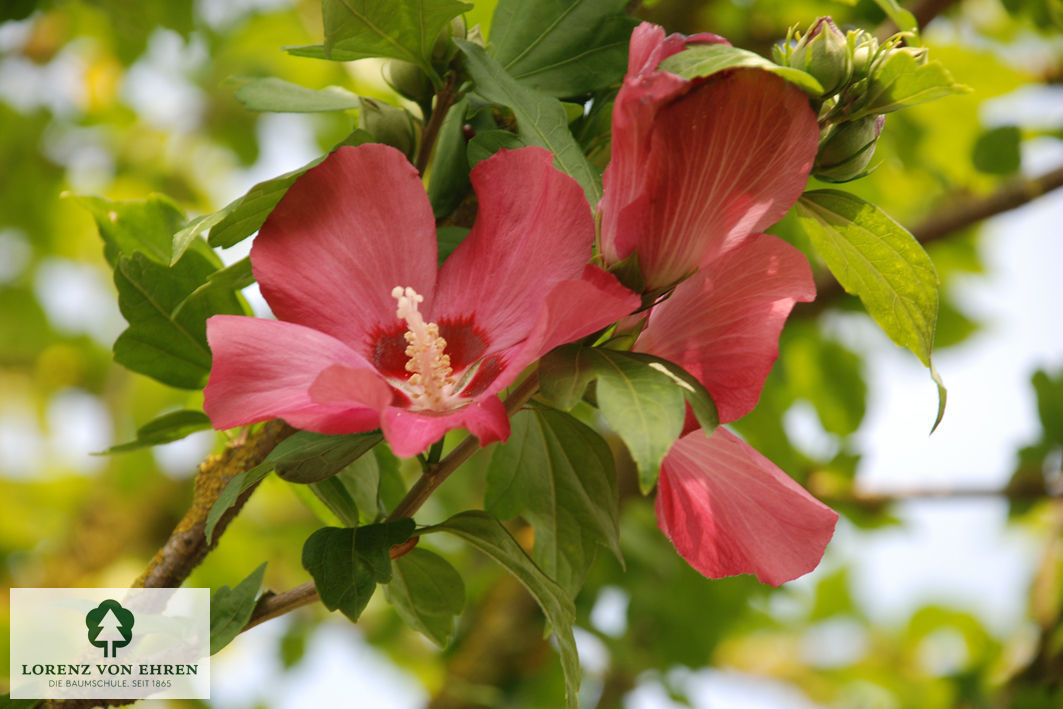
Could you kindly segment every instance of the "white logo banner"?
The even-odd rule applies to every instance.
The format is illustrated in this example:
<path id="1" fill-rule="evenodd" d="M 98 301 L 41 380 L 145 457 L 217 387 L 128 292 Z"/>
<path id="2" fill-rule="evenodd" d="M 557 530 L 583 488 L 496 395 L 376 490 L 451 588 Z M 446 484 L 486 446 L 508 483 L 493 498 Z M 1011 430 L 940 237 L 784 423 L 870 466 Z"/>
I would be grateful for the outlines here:
<path id="1" fill-rule="evenodd" d="M 10 671 L 11 699 L 45 698 L 58 699 L 209 698 L 210 589 L 91 589 L 11 588 Z"/>

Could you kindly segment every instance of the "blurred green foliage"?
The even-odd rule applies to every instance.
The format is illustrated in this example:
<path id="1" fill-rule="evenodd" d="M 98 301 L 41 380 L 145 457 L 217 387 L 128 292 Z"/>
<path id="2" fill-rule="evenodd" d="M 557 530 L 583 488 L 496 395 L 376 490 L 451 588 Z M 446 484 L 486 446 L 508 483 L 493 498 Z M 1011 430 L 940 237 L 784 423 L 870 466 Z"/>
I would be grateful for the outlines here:
<path id="1" fill-rule="evenodd" d="M 116 287 L 109 275 L 126 239 L 149 240 L 144 230 L 113 231 L 105 253 L 94 224 L 155 192 L 169 197 L 149 204 L 190 216 L 210 214 L 262 182 L 299 167 L 352 135 L 361 124 L 348 94 L 417 110 L 381 81 L 379 62 L 348 64 L 295 57 L 282 48 L 328 42 L 316 0 L 234 1 L 17 0 L 0 4 L 0 355 L 0 574 L 10 586 L 124 586 L 134 580 L 188 506 L 195 463 L 225 444 L 218 434 L 200 433 L 165 452 L 143 449 L 101 458 L 86 455 L 138 437 L 138 430 L 162 413 L 199 409 L 202 394 L 170 388 L 113 364 L 111 350 L 132 311 L 129 283 L 171 257 L 170 243 L 156 244 L 157 258 L 128 262 Z M 769 589 L 746 577 L 707 582 L 680 559 L 656 528 L 650 500 L 638 497 L 636 469 L 617 441 L 611 441 L 620 471 L 623 561 L 598 553 L 576 603 L 576 627 L 604 650 L 601 662 L 585 664 L 584 705 L 617 706 L 637 686 L 660 683 L 678 702 L 692 701 L 682 668 L 716 668 L 783 681 L 823 706 L 916 708 L 1005 706 L 1044 709 L 1061 706 L 1063 572 L 1058 501 L 1014 502 L 1011 523 L 1050 538 L 1029 599 L 1028 622 L 1001 633 L 960 609 L 927 606 L 898 623 L 882 623 L 854 598 L 850 559 L 832 550 L 816 583 Z M 890 115 L 868 178 L 852 184 L 852 191 L 910 227 L 943 208 L 990 194 L 1023 169 L 1022 146 L 1045 126 L 983 124 L 986 102 L 1025 87 L 1053 84 L 1063 75 L 1062 12 L 1057 0 L 971 0 L 954 4 L 924 32 L 925 44 L 971 92 Z M 393 596 L 426 594 L 424 576 L 444 558 L 463 572 L 466 604 L 446 653 L 411 632 L 378 593 L 364 609 L 355 632 L 422 684 L 437 706 L 555 706 L 565 680 L 544 641 L 542 614 L 475 552 L 434 534 L 389 590 Z M 863 448 L 858 437 L 870 411 L 864 360 L 812 311 L 797 310 L 782 339 L 781 356 L 756 410 L 735 427 L 747 440 L 863 529 L 895 524 L 890 505 L 853 495 Z M 267 560 L 263 588 L 286 589 L 306 581 L 299 554 L 302 542 L 335 511 L 312 494 L 271 477 L 265 480 L 219 546 L 189 580 L 189 586 L 234 587 Z M 840 26 L 876 27 L 886 16 L 872 0 L 659 0 L 643 2 L 635 14 L 681 32 L 711 31 L 762 55 L 794 25 L 830 13 Z M 1012 492 L 1058 486 L 1063 434 L 1063 371 L 1038 371 L 1032 378 L 1043 435 L 1017 453 Z M 974 229 L 935 242 L 930 250 L 942 285 L 936 348 L 964 343 L 978 328 L 952 293 L 955 279 L 982 270 Z M 253 113 L 242 102 L 256 79 L 297 83 L 337 110 L 296 116 Z M 443 520 L 476 492 L 491 488 L 485 450 L 425 506 L 426 519 Z M 188 279 L 175 285 L 173 308 L 193 292 L 215 312 L 242 312 L 246 303 L 199 289 L 220 264 L 193 246 Z M 274 647 L 280 666 L 298 672 L 325 610 L 297 612 Z M 791 439 L 784 417 L 803 404 L 809 406 L 833 450 L 812 453 Z M 379 497 L 393 501 L 415 463 L 379 462 Z M 614 52 L 613 40 L 631 26 L 621 3 L 600 2 L 618 10 L 586 61 Z M 435 640 L 445 641 L 458 602 L 452 594 L 423 623 Z M 558 96 L 611 90 L 608 86 L 563 83 L 566 75 L 544 73 L 543 85 Z M 594 135 L 609 114 L 599 101 L 571 126 L 578 140 Z M 465 21 L 488 35 L 494 2 L 477 2 Z M 87 404 L 86 422 L 52 415 L 73 397 Z M 503 53 L 499 60 L 536 70 L 550 58 Z M 526 548 L 538 547 L 531 527 L 514 520 L 509 529 Z M 585 174 L 607 163 L 607 146 L 582 144 L 592 157 Z M 207 369 L 200 362 L 171 384 L 196 387 Z M 492 59 L 466 46 L 473 68 L 490 74 Z M 353 490 L 357 514 L 371 513 L 372 492 Z M 806 248 L 789 219 L 772 231 Z M 432 50 L 414 37 L 414 59 L 430 67 Z M 177 370 L 146 361 L 134 369 L 149 374 Z M 231 246 L 258 227 L 243 224 L 224 245 Z M 475 160 L 476 141 L 452 160 Z M 830 309 L 848 311 L 853 303 L 841 296 Z M 441 193 L 449 212 L 461 198 Z M 448 127 L 452 141 L 462 140 L 459 124 Z M 264 218 L 267 207 L 236 212 Z M 536 107 L 512 105 L 517 116 Z M 563 128 L 569 116 L 548 117 Z"/>

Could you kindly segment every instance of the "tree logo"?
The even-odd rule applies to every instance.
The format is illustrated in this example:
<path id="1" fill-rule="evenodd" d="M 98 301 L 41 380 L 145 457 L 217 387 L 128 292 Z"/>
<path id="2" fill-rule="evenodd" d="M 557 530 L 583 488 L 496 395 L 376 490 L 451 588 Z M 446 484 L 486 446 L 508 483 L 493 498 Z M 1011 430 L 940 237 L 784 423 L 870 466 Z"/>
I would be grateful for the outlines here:
<path id="1" fill-rule="evenodd" d="M 104 658 L 114 658 L 118 648 L 125 647 L 131 642 L 134 623 L 134 615 L 115 600 L 107 599 L 94 609 L 88 612 L 85 618 L 85 622 L 88 629 L 88 640 L 92 646 L 104 648 Z"/>

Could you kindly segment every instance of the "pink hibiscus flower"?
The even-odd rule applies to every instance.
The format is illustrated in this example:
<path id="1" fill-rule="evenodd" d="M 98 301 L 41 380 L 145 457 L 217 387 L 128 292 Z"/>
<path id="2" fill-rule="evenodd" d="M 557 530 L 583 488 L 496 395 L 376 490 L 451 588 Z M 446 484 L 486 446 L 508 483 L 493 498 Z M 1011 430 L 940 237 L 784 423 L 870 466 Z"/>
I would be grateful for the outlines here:
<path id="1" fill-rule="evenodd" d="M 707 436 L 690 417 L 685 434 L 671 447 L 661 466 L 656 503 L 658 525 L 680 553 L 698 571 L 711 578 L 752 572 L 761 580 L 774 586 L 807 573 L 817 566 L 833 533 L 838 514 L 817 500 L 753 448 L 722 427 Z M 757 234 L 712 262 L 677 287 L 669 299 L 653 308 L 634 349 L 674 361 L 696 377 L 713 396 L 722 424 L 741 418 L 755 406 L 766 378 L 778 354 L 779 334 L 795 302 L 813 300 L 815 291 L 809 264 L 798 250 L 774 236 Z"/>
<path id="2" fill-rule="evenodd" d="M 439 269 L 434 217 L 417 172 L 398 151 L 380 144 L 341 148 L 296 181 L 262 227 L 250 255 L 263 295 L 279 320 L 219 315 L 207 321 L 207 335 L 214 359 L 203 406 L 216 428 L 223 429 L 279 417 L 298 428 L 330 434 L 361 432 L 380 427 L 395 453 L 403 458 L 420 453 L 449 430 L 464 426 L 484 444 L 509 437 L 509 420 L 497 394 L 548 350 L 597 331 L 637 308 L 640 299 L 599 268 L 588 266 L 594 235 L 593 219 L 579 184 L 553 167 L 551 154 L 537 147 L 503 152 L 479 164 L 470 176 L 480 204 L 474 229 Z"/>
<path id="3" fill-rule="evenodd" d="M 657 68 L 659 63 L 691 44 L 726 43 L 724 39 L 711 34 L 665 36 L 661 27 L 643 22 L 631 36 L 628 73 L 616 99 L 612 119 L 612 157 L 603 177 L 601 250 L 607 266 L 636 254 L 647 292 L 666 290 L 728 249 L 779 220 L 802 193 L 816 154 L 820 130 L 806 94 L 785 80 L 761 69 L 734 69 L 691 81 Z"/>
<path id="4" fill-rule="evenodd" d="M 656 69 L 660 62 L 692 43 L 725 43 L 716 35 L 668 36 L 658 27 L 644 22 L 632 34 L 629 70 L 614 107 L 612 160 L 604 175 L 605 193 L 602 202 L 602 254 L 608 265 L 636 254 L 647 292 L 661 292 L 678 283 L 670 298 L 652 309 L 634 348 L 675 362 L 699 379 L 714 398 L 722 424 L 740 418 L 754 407 L 778 352 L 778 337 L 794 302 L 814 299 L 814 285 L 807 261 L 797 249 L 760 231 L 780 219 L 803 191 L 817 150 L 819 127 L 806 95 L 777 76 L 758 69 L 734 69 L 693 81 Z M 750 572 L 773 586 L 806 573 L 819 564 L 838 517 L 750 446 L 722 428 L 707 437 L 690 417 L 686 432 L 663 459 L 656 502 L 659 526 L 691 566 L 710 578 Z"/>

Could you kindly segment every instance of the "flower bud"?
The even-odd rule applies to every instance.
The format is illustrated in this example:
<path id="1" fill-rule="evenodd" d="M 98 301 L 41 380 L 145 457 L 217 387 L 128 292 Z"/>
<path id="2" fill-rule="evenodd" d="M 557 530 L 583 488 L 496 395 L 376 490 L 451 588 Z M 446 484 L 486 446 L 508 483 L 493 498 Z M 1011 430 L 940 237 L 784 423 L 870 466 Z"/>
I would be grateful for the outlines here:
<path id="1" fill-rule="evenodd" d="M 466 39 L 466 26 L 463 16 L 459 15 L 451 20 L 438 37 L 433 48 L 431 57 L 433 65 L 446 65 L 453 58 L 457 50 L 452 39 Z"/>
<path id="2" fill-rule="evenodd" d="M 879 42 L 875 36 L 863 30 L 853 30 L 848 33 L 847 39 L 851 49 L 854 80 L 867 75 L 879 50 Z"/>
<path id="3" fill-rule="evenodd" d="M 416 128 L 413 119 L 407 111 L 362 96 L 359 114 L 359 127 L 370 133 L 377 142 L 387 144 L 400 150 L 408 157 L 412 157 L 416 144 Z"/>
<path id="4" fill-rule="evenodd" d="M 852 57 L 850 53 L 848 41 L 829 17 L 821 17 L 814 23 L 805 36 L 800 38 L 789 59 L 789 66 L 805 71 L 817 79 L 824 88 L 824 95 L 832 95 L 842 88 L 848 81 L 852 73 Z"/>
<path id="5" fill-rule="evenodd" d="M 814 176 L 827 182 L 843 182 L 857 178 L 864 173 L 873 155 L 877 139 L 881 132 L 885 119 L 884 115 L 870 116 L 833 126 L 822 141 L 812 171 Z"/>
<path id="6" fill-rule="evenodd" d="M 428 77 L 420 67 L 412 63 L 396 59 L 390 59 L 382 66 L 382 76 L 389 86 L 402 96 L 416 102 L 420 102 L 430 98 L 433 94 L 433 87 Z"/>

